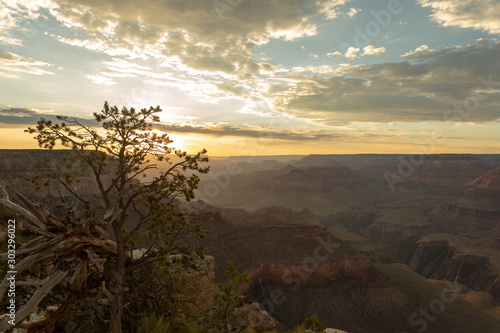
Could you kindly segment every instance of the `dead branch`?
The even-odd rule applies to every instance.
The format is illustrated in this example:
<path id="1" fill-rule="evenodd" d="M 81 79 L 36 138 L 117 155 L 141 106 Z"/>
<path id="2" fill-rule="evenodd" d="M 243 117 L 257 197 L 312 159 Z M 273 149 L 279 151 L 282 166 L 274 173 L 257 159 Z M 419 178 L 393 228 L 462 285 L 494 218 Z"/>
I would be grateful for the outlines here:
<path id="1" fill-rule="evenodd" d="M 42 300 L 52 289 L 55 286 L 59 283 L 68 275 L 69 271 L 56 271 L 50 276 L 45 279 L 42 285 L 32 296 L 29 301 L 16 312 L 15 324 L 19 323 L 32 313 L 34 311 L 35 311 L 38 305 Z M 11 318 L 7 317 L 0 322 L 0 331 L 4 331 L 11 326 L 8 322 Z"/>
<path id="2" fill-rule="evenodd" d="M 72 291 L 81 290 L 86 285 L 88 276 L 88 263 L 93 264 L 100 272 L 104 271 L 104 263 L 107 259 L 100 257 L 104 255 L 117 255 L 118 250 L 116 242 L 110 239 L 105 230 L 97 225 L 107 224 L 114 219 L 121 213 L 116 204 L 108 210 L 106 217 L 107 221 L 90 219 L 74 223 L 77 216 L 78 204 L 72 204 L 69 214 L 62 220 L 42 207 L 32 203 L 26 198 L 12 189 L 8 189 L 19 204 L 10 201 L 9 192 L 0 186 L 0 203 L 21 216 L 25 226 L 41 235 L 17 248 L 16 257 L 20 259 L 13 269 L 18 277 L 39 263 L 49 264 L 51 271 L 46 279 L 33 279 L 28 275 L 27 281 L 16 281 L 16 286 L 38 288 L 25 304 L 16 313 L 16 324 L 24 320 L 31 312 L 35 311 L 39 303 L 56 285 L 63 282 L 68 283 Z M 6 275 L 0 284 L 0 299 L 3 298 L 8 288 L 9 282 Z M 0 320 L 0 332 L 9 327 L 9 317 Z M 0 254 L 0 261 L 8 259 L 8 254 Z"/>
<path id="3" fill-rule="evenodd" d="M 99 258 L 96 254 L 92 248 L 87 248 L 85 250 L 88 256 L 90 263 L 91 263 L 101 272 L 105 271 L 104 270 L 104 264 L 106 261 L 106 259 L 104 258 Z"/>
<path id="4" fill-rule="evenodd" d="M 23 216 L 40 229 L 44 231 L 46 230 L 46 227 L 44 223 L 30 212 L 24 208 L 10 201 L 8 192 L 1 186 L 0 187 L 0 203 L 4 205 L 6 207 Z"/>

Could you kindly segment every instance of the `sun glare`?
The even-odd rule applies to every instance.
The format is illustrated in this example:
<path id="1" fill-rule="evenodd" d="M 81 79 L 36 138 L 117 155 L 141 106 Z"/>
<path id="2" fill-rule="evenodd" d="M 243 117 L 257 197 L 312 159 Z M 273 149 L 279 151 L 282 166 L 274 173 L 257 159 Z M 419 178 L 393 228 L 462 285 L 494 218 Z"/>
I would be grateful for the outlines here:
<path id="1" fill-rule="evenodd" d="M 183 135 L 175 134 L 168 133 L 157 129 L 154 129 L 147 132 L 151 133 L 155 133 L 159 136 L 164 134 L 168 134 L 167 135 L 171 141 L 173 141 L 169 146 L 173 148 L 182 150 L 186 150 L 185 140 Z"/>

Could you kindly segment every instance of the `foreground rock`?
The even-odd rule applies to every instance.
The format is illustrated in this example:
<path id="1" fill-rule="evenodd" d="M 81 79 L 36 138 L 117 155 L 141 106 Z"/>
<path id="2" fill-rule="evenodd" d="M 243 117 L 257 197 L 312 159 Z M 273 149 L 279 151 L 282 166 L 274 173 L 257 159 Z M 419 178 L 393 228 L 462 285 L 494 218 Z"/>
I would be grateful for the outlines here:
<path id="1" fill-rule="evenodd" d="M 199 315 L 209 312 L 215 306 L 214 299 L 218 288 L 215 283 L 215 261 L 213 256 L 206 256 L 202 259 L 198 259 L 195 263 L 188 267 L 183 269 L 182 274 L 192 279 L 197 288 L 193 291 L 192 295 L 187 295 L 196 306 L 196 310 Z M 233 330 L 241 331 L 245 329 L 251 329 L 259 333 L 275 330 L 277 329 L 277 321 L 265 311 L 261 309 L 257 303 L 250 303 L 236 309 L 231 325 Z M 170 256 L 171 261 L 179 261 L 180 257 L 178 255 Z"/>
<path id="2" fill-rule="evenodd" d="M 272 331 L 277 329 L 277 321 L 272 317 L 265 311 L 260 308 L 259 304 L 255 303 L 248 304 L 236 309 L 234 318 L 233 319 L 231 325 L 234 330 L 240 331 L 246 328 L 249 328 L 259 333 Z"/>

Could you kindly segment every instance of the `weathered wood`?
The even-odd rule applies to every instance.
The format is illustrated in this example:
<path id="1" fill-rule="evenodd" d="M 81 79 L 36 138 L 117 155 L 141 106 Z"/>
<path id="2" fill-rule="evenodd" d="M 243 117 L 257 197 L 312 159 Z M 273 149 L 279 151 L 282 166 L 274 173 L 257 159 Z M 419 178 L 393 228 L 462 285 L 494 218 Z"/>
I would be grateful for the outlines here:
<path id="1" fill-rule="evenodd" d="M 91 263 L 101 272 L 105 271 L 104 270 L 104 263 L 106 262 L 106 258 L 99 258 L 96 254 L 92 248 L 87 248 L 85 250 L 88 256 L 90 263 Z"/>
<path id="2" fill-rule="evenodd" d="M 55 257 L 55 253 L 39 253 L 28 256 L 21 261 L 17 263 L 14 269 L 17 273 L 18 276 L 26 269 L 30 267 L 34 264 L 42 260 L 47 260 L 53 257 Z M 2 299 L 8 287 L 7 274 L 0 284 L 0 299 Z"/>
<path id="3" fill-rule="evenodd" d="M 34 311 L 35 311 L 38 305 L 49 292 L 68 275 L 69 271 L 57 271 L 45 279 L 42 285 L 31 297 L 29 301 L 16 312 L 15 324 L 16 324 L 22 321 L 27 317 Z M 11 327 L 12 327 L 8 322 L 11 318 L 7 317 L 0 322 L 0 332 L 2 332 Z"/>
<path id="4" fill-rule="evenodd" d="M 21 245 L 18 249 L 18 253 L 26 248 L 29 248 L 41 243 L 47 239 L 43 236 L 39 236 L 39 237 L 33 239 L 28 242 Z M 0 260 L 1 262 L 1 258 Z"/>
<path id="5" fill-rule="evenodd" d="M 41 209 L 36 208 L 34 204 L 31 203 L 28 199 L 18 192 L 13 188 L 9 186 L 7 186 L 7 187 L 12 194 L 13 194 L 14 198 L 22 204 L 26 210 L 27 210 L 31 213 L 37 218 L 46 226 L 47 222 L 48 222 L 46 216 L 39 210 Z"/>
<path id="6" fill-rule="evenodd" d="M 10 201 L 8 192 L 1 186 L 0 187 L 0 203 L 4 205 L 6 207 L 23 216 L 40 229 L 44 231 L 46 230 L 46 227 L 44 223 L 39 219 L 26 209 Z"/>
<path id="7" fill-rule="evenodd" d="M 77 267 L 73 270 L 73 274 L 69 280 L 70 286 L 71 286 L 71 290 L 76 291 L 80 291 L 86 283 L 88 276 L 88 261 L 86 260 L 84 261 L 80 261 Z"/>
<path id="8" fill-rule="evenodd" d="M 57 244 L 63 240 L 64 239 L 64 235 L 58 235 L 51 239 L 46 237 L 42 236 L 44 241 L 46 242 L 39 241 L 32 243 L 32 247 L 28 247 L 27 245 L 22 247 L 18 249 L 16 253 L 16 257 L 20 257 L 27 254 L 33 254 L 40 253 L 44 251 L 51 246 Z M 3 258 L 8 256 L 5 254 L 1 255 L 0 256 L 0 261 L 5 260 L 7 260 Z"/>
<path id="9" fill-rule="evenodd" d="M 37 280 L 33 281 L 16 281 L 15 285 L 18 286 L 39 286 L 46 282 L 44 281 L 46 280 Z"/>
<path id="10" fill-rule="evenodd" d="M 9 194 L 4 188 L 0 187 L 0 204 L 23 216 L 24 226 L 42 235 L 24 244 L 17 250 L 16 257 L 23 259 L 18 262 L 13 270 L 17 271 L 17 276 L 41 262 L 52 263 L 52 271 L 46 279 L 34 279 L 30 281 L 16 281 L 16 285 L 22 287 L 39 287 L 36 291 L 16 314 L 16 323 L 21 321 L 34 311 L 42 299 L 59 283 L 67 281 L 73 291 L 81 290 L 87 282 L 89 261 L 101 272 L 104 271 L 105 258 L 101 258 L 100 254 L 110 254 L 116 256 L 118 252 L 117 243 L 109 238 L 108 232 L 96 225 L 108 225 L 121 214 L 122 210 L 116 208 L 116 204 L 109 209 L 104 220 L 95 220 L 87 219 L 74 223 L 75 215 L 71 209 L 66 217 L 62 220 L 40 207 L 33 204 L 23 196 L 9 188 L 14 198 L 24 206 L 10 201 Z M 5 294 L 9 285 L 6 275 L 0 284 L 0 300 Z M 9 317 L 0 322 L 0 331 L 4 331 L 8 326 Z M 8 259 L 7 254 L 1 254 L 0 260 Z M 52 322 L 47 321 L 46 325 L 50 326 Z M 46 229 L 50 226 L 50 232 Z"/>
<path id="11" fill-rule="evenodd" d="M 72 303 L 64 303 L 59 306 L 55 312 L 51 313 L 51 315 L 41 320 L 34 323 L 21 324 L 20 327 L 27 329 L 27 333 L 53 332 L 55 331 L 55 327 L 58 321 L 64 317 L 75 305 Z"/>

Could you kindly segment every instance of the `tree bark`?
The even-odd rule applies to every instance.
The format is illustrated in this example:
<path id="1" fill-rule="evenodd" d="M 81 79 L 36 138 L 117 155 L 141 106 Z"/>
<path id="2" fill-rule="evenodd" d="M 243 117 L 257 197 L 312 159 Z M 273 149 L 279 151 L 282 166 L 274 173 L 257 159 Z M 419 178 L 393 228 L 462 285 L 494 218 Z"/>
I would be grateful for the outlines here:
<path id="1" fill-rule="evenodd" d="M 112 300 L 111 301 L 110 308 L 111 306 L 110 313 L 110 333 L 122 333 L 122 323 L 123 301 L 123 295 L 120 291 L 119 293 L 115 294 Z"/>
<path id="2" fill-rule="evenodd" d="M 110 333 L 122 333 L 122 323 L 123 301 L 124 286 L 125 264 L 125 249 L 123 236 L 121 232 L 121 226 L 116 222 L 113 226 L 114 234 L 116 240 L 117 250 L 117 258 L 116 269 L 113 273 L 114 279 L 114 288 L 115 286 L 114 294 L 110 302 Z"/>

